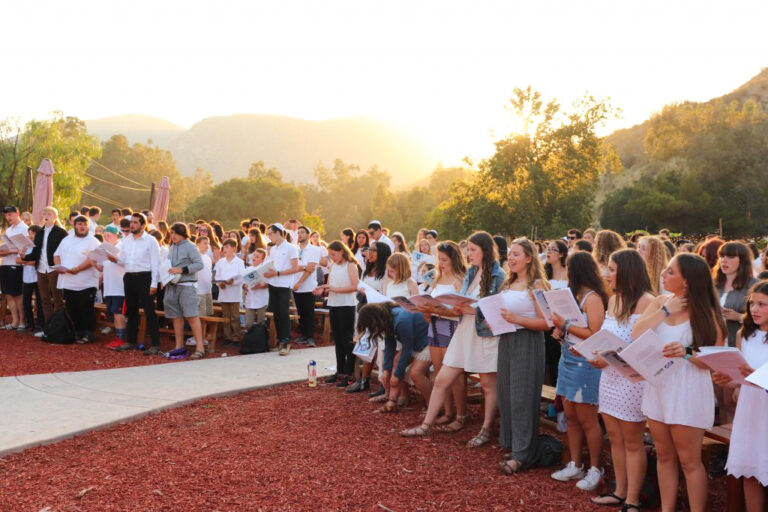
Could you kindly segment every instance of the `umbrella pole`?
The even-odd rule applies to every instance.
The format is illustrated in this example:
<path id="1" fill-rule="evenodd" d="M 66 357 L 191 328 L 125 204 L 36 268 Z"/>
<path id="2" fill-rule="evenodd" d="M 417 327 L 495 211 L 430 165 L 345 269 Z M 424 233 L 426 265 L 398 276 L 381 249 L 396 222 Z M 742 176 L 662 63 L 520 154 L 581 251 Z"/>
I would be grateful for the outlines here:
<path id="1" fill-rule="evenodd" d="M 32 194 L 31 195 L 32 183 L 32 166 L 26 166 L 26 177 L 25 181 L 24 194 L 22 203 L 24 212 L 30 210 L 30 205 Z"/>
<path id="2" fill-rule="evenodd" d="M 150 197 L 148 210 L 152 211 L 153 207 L 154 200 L 155 194 L 155 184 L 153 181 L 151 184 Z"/>

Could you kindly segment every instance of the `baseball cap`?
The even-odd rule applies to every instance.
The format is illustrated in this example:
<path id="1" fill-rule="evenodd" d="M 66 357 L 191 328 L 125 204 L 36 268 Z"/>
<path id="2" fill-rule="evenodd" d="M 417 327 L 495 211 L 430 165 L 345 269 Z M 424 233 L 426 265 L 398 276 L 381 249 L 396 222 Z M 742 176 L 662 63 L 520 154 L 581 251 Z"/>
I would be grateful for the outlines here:
<path id="1" fill-rule="evenodd" d="M 116 235 L 120 234 L 119 233 L 119 231 L 117 227 L 113 226 L 106 226 L 104 230 L 105 233 L 110 233 Z"/>

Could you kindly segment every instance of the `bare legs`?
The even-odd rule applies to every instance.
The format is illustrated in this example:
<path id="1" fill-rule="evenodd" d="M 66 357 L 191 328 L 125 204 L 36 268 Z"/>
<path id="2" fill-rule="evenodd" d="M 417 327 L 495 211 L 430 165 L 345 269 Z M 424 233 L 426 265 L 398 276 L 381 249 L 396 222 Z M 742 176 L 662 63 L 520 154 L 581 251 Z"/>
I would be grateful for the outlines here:
<path id="1" fill-rule="evenodd" d="M 190 326 L 196 343 L 196 351 L 204 353 L 204 341 L 202 337 L 202 330 L 199 317 L 194 317 L 186 319 Z M 174 318 L 173 323 L 175 339 L 175 349 L 181 349 L 184 345 L 184 318 Z"/>
<path id="2" fill-rule="evenodd" d="M 642 422 L 629 422 L 621 420 L 607 414 L 602 414 L 609 438 L 616 484 L 614 495 L 625 498 L 627 504 L 639 505 L 639 495 L 646 471 L 647 461 L 646 455 L 643 445 L 643 434 L 646 425 Z M 601 499 L 593 499 L 593 503 L 602 503 Z"/>
<path id="3" fill-rule="evenodd" d="M 747 512 L 763 512 L 765 509 L 765 496 L 766 490 L 756 478 L 743 478 L 744 486 L 744 493 Z"/>
<path id="4" fill-rule="evenodd" d="M 457 429 L 463 427 L 463 419 L 457 422 L 456 417 L 466 418 L 466 378 L 456 378 L 451 386 L 451 393 L 446 395 L 443 405 L 443 415 L 434 421 L 438 424 L 449 424 L 450 429 Z M 443 361 L 447 348 L 430 346 L 430 353 L 436 376 L 440 371 L 443 366 Z"/>
<path id="5" fill-rule="evenodd" d="M 571 460 L 578 466 L 582 466 L 582 444 L 585 438 L 589 454 L 591 466 L 600 468 L 600 455 L 602 448 L 602 432 L 598 421 L 596 405 L 572 402 L 564 398 L 563 400 L 568 429 L 567 433 Z"/>

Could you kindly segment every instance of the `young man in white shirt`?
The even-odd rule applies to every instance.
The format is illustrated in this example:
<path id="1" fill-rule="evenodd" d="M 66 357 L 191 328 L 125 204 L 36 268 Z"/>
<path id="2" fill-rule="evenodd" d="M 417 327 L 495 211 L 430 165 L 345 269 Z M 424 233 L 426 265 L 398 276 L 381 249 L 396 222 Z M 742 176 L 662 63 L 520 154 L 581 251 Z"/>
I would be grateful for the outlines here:
<path id="1" fill-rule="evenodd" d="M 122 213 L 121 209 L 113 209 L 111 212 L 111 218 L 112 222 L 107 225 L 107 227 L 113 226 L 117 229 L 119 235 L 120 227 L 120 221 L 122 217 Z"/>
<path id="2" fill-rule="evenodd" d="M 275 269 L 265 272 L 264 277 L 270 279 L 269 290 L 269 310 L 274 314 L 273 318 L 277 335 L 279 355 L 287 355 L 290 351 L 290 323 L 289 308 L 291 291 L 294 284 L 294 279 L 293 275 L 299 272 L 297 247 L 287 242 L 285 238 L 287 231 L 281 224 L 277 223 L 269 226 L 267 230 L 267 235 L 273 244 L 269 254 Z"/>
<path id="3" fill-rule="evenodd" d="M 143 343 L 144 340 L 137 340 L 140 317 L 139 308 L 143 308 L 146 321 L 147 330 L 151 339 L 151 347 L 144 350 L 144 355 L 158 355 L 162 353 L 159 347 L 159 332 L 154 300 L 158 285 L 160 252 L 157 240 L 146 232 L 146 219 L 142 213 L 132 213 L 130 227 L 130 235 L 123 239 L 119 259 L 110 257 L 111 261 L 122 264 L 125 268 L 124 283 L 125 301 L 127 321 L 127 342 L 115 349 L 119 351 L 135 350 L 138 346 L 136 341 Z"/>
<path id="4" fill-rule="evenodd" d="M 289 219 L 285 227 L 287 232 L 291 235 L 290 240 L 293 245 L 298 245 L 298 230 L 299 224 L 298 220 L 294 219 Z"/>
<path id="5" fill-rule="evenodd" d="M 98 272 L 86 254 L 100 245 L 99 241 L 89 233 L 88 219 L 84 216 L 78 216 L 74 221 L 74 233 L 66 237 L 59 245 L 54 254 L 54 264 L 63 266 L 67 270 L 59 270 L 58 286 L 62 289 L 67 313 L 75 328 L 76 342 L 81 343 L 89 343 L 94 341 L 93 334 L 95 319 L 94 302 L 98 284 Z"/>
<path id="6" fill-rule="evenodd" d="M 15 329 L 22 331 L 27 330 L 23 318 L 23 267 L 15 261 L 18 256 L 25 256 L 17 249 L 10 246 L 0 252 L 3 261 L 0 267 L 0 287 L 2 294 L 8 298 L 8 306 L 12 315 L 12 323 L 5 325 L 4 329 L 8 330 Z M 28 238 L 28 226 L 21 221 L 18 206 L 6 206 L 3 210 L 8 227 L 4 234 L 10 238 L 16 235 L 22 235 Z"/>
<path id="7" fill-rule="evenodd" d="M 372 241 L 376 241 L 384 243 L 388 245 L 392 253 L 396 252 L 395 251 L 395 246 L 393 241 L 383 232 L 381 222 L 374 220 L 369 223 L 368 228 L 369 235 Z"/>
<path id="8" fill-rule="evenodd" d="M 89 207 L 88 219 L 89 217 L 89 228 L 91 235 L 95 234 L 102 211 L 100 207 L 96 206 Z"/>
<path id="9" fill-rule="evenodd" d="M 201 257 L 203 264 L 203 269 L 197 273 L 196 291 L 198 296 L 198 316 L 213 316 L 212 281 L 212 260 L 208 253 L 210 246 L 210 239 L 206 236 L 198 236 L 196 240 L 196 245 Z"/>
<path id="10" fill-rule="evenodd" d="M 232 239 L 226 239 L 222 246 L 222 256 L 213 267 L 219 289 L 218 300 L 222 309 L 222 316 L 229 321 L 223 325 L 225 344 L 236 344 L 240 342 L 242 335 L 240 323 L 240 308 L 242 297 L 243 274 L 245 273 L 245 266 L 243 260 L 236 256 L 237 242 Z"/>
<path id="11" fill-rule="evenodd" d="M 295 342 L 299 344 L 307 344 L 311 347 L 315 346 L 314 333 L 315 317 L 314 313 L 315 303 L 315 296 L 313 292 L 317 285 L 316 267 L 320 261 L 321 253 L 320 248 L 309 243 L 310 230 L 305 226 L 300 226 L 297 231 L 298 245 L 298 265 L 299 273 L 296 274 L 297 278 L 293 288 L 293 295 L 299 317 L 299 326 L 300 336 Z"/>

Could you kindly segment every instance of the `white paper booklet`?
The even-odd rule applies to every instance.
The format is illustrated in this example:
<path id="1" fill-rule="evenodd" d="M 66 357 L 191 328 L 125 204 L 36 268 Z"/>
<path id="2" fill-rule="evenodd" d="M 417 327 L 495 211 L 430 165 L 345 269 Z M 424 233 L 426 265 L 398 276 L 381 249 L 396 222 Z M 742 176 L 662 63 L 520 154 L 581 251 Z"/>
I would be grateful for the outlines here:
<path id="1" fill-rule="evenodd" d="M 669 375 L 677 371 L 685 364 L 690 364 L 682 358 L 669 358 L 664 356 L 662 352 L 663 348 L 666 344 L 653 330 L 649 329 L 621 352 L 621 357 L 645 379 L 654 386 L 660 386 Z"/>
<path id="2" fill-rule="evenodd" d="M 392 302 L 394 302 L 408 311 L 412 313 L 418 313 L 419 311 L 417 306 L 407 298 L 403 296 L 399 296 L 391 299 Z"/>
<path id="3" fill-rule="evenodd" d="M 497 336 L 502 334 L 515 332 L 520 326 L 516 324 L 509 322 L 502 317 L 502 309 L 510 310 L 512 294 L 508 292 L 504 292 L 482 298 L 478 302 L 478 306 L 482 313 L 493 335 Z"/>
<path id="4" fill-rule="evenodd" d="M 575 345 L 574 349 L 580 353 L 585 358 L 590 361 L 596 361 L 599 357 L 599 353 L 612 351 L 619 352 L 629 345 L 629 344 L 608 330 L 602 329 L 588 338 Z"/>
<path id="5" fill-rule="evenodd" d="M 551 311 L 558 314 L 565 320 L 576 326 L 586 328 L 587 324 L 579 307 L 569 287 L 564 289 L 544 291 L 544 297 Z"/>
<path id="6" fill-rule="evenodd" d="M 174 283 L 178 282 L 181 277 L 181 274 L 170 274 L 169 272 L 172 267 L 169 259 L 166 259 L 160 263 L 159 268 L 159 278 L 160 282 L 164 287 L 170 283 Z"/>
<path id="7" fill-rule="evenodd" d="M 700 352 L 697 359 L 707 365 L 711 370 L 726 374 L 731 377 L 732 381 L 726 385 L 729 387 L 733 387 L 744 384 L 754 386 L 741 375 L 740 367 L 747 364 L 739 350 L 734 347 L 701 347 Z"/>
<path id="8" fill-rule="evenodd" d="M 382 294 L 363 282 L 364 281 L 359 282 L 358 290 L 364 290 L 366 301 L 369 304 L 392 302 L 390 298 Z"/>
<path id="9" fill-rule="evenodd" d="M 63 265 L 54 265 L 51 269 L 57 272 L 59 272 L 64 273 L 69 271 L 69 268 Z"/>
<path id="10" fill-rule="evenodd" d="M 107 260 L 110 255 L 117 259 L 120 254 L 120 250 L 115 246 L 107 242 L 104 242 L 94 249 L 88 253 L 88 258 L 97 263 L 102 263 Z"/>
<path id="11" fill-rule="evenodd" d="M 435 257 L 429 254 L 418 252 L 411 253 L 411 257 L 414 263 L 418 264 L 425 263 L 433 265 L 435 264 Z"/>
<path id="12" fill-rule="evenodd" d="M 745 380 L 757 386 L 766 389 L 768 392 L 768 363 L 765 363 L 759 368 L 754 372 L 748 376 Z"/>
<path id="13" fill-rule="evenodd" d="M 599 354 L 600 358 L 620 373 L 625 378 L 631 382 L 640 382 L 646 380 L 633 368 L 615 351 L 604 351 Z"/>
<path id="14" fill-rule="evenodd" d="M 269 279 L 264 277 L 264 273 L 270 270 L 274 270 L 274 263 L 270 260 L 265 262 L 264 262 L 254 269 L 246 272 L 243 276 L 243 282 L 249 289 L 259 284 L 267 284 Z"/>
<path id="15" fill-rule="evenodd" d="M 544 295 L 545 290 L 540 289 L 536 289 L 532 292 L 534 293 L 534 297 L 540 309 L 544 315 L 548 325 L 550 328 L 554 327 L 552 320 L 550 308 Z"/>
<path id="16" fill-rule="evenodd" d="M 21 234 L 17 234 L 10 237 L 6 235 L 2 235 L 2 241 L 11 248 L 8 250 L 19 250 L 26 251 L 27 248 L 35 246 L 34 244 L 29 238 L 29 237 Z"/>

